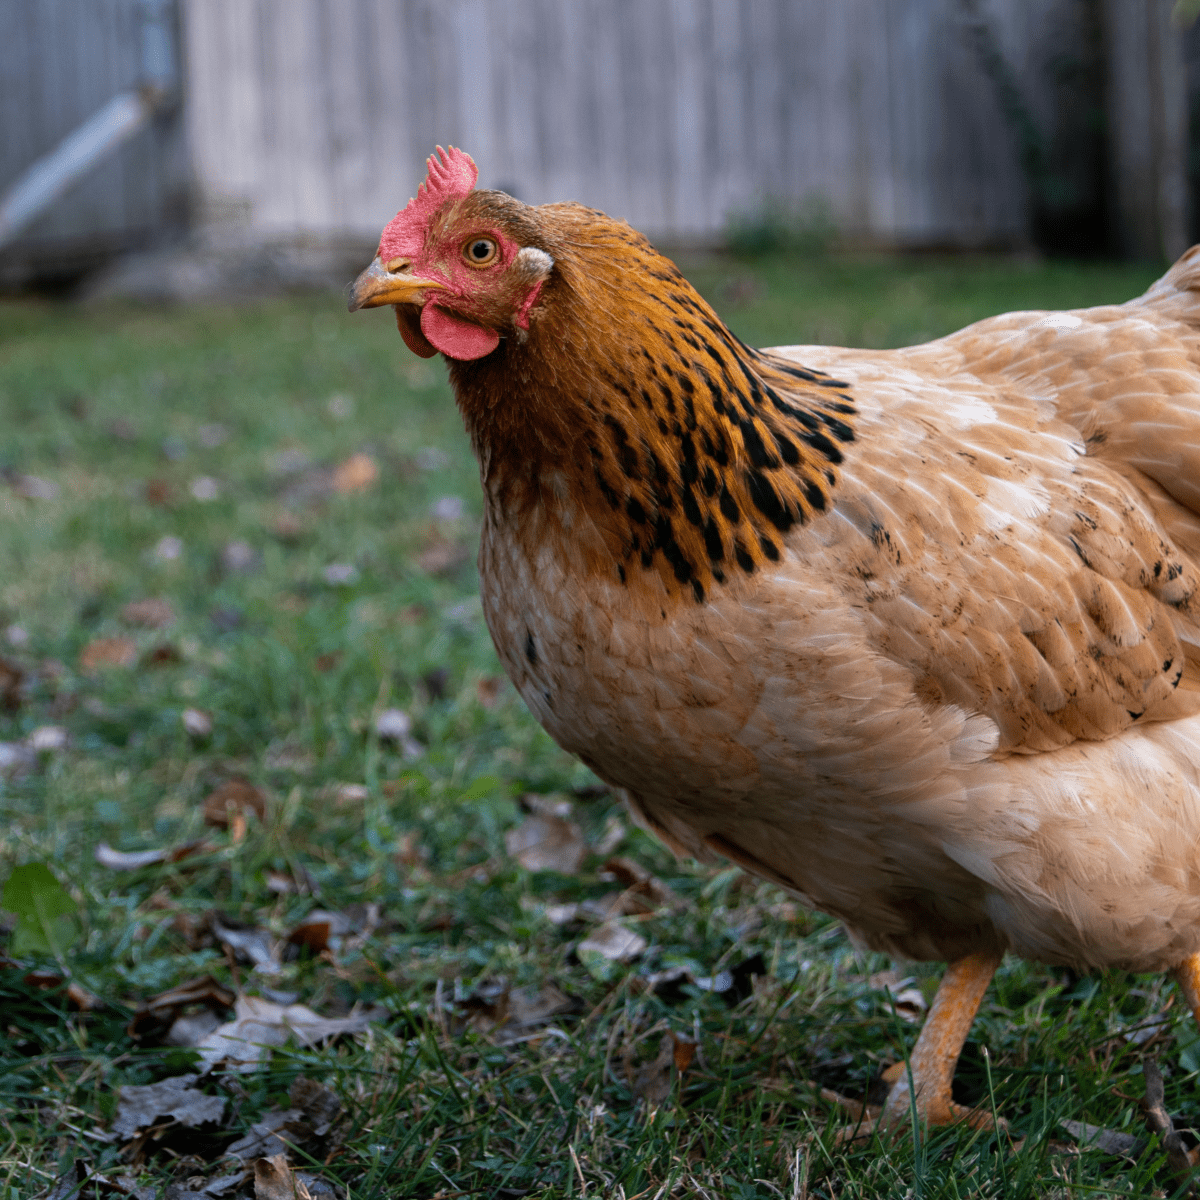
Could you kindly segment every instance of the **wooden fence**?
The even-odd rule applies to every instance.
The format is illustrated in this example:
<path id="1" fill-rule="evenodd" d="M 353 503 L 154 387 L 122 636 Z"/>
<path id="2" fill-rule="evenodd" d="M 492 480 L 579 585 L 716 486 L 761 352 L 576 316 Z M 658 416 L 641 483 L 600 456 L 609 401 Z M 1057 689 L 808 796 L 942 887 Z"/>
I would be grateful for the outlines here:
<path id="1" fill-rule="evenodd" d="M 1084 43 L 1091 0 L 178 0 L 184 102 L 176 115 L 141 133 L 52 207 L 6 255 L 145 243 L 188 215 L 191 226 L 249 242 L 371 240 L 422 179 L 424 158 L 436 144 L 457 144 L 476 157 L 483 184 L 502 187 L 531 202 L 575 198 L 621 216 L 660 239 L 707 239 L 719 234 L 731 212 L 750 210 L 767 199 L 819 199 L 843 232 L 890 244 L 976 245 L 1019 242 L 1030 229 L 1029 190 L 1016 129 L 1024 118 L 1051 130 L 1061 114 L 1054 73 Z M 0 0 L 0 189 L 119 90 L 137 82 L 136 0 Z M 1004 86 L 1019 92 L 1024 114 L 1004 111 Z"/>
<path id="2" fill-rule="evenodd" d="M 185 34 L 189 72 L 188 128 L 198 180 L 210 213 L 232 214 L 265 235 L 374 232 L 412 193 L 434 144 L 459 144 L 476 158 L 484 184 L 507 188 L 530 202 L 576 197 L 655 233 L 700 238 L 720 231 L 729 213 L 767 198 L 821 197 L 840 227 L 887 241 L 980 243 L 1014 239 L 1025 230 L 1025 188 L 1012 131 L 969 38 L 958 0 L 187 0 Z M 992 0 L 1000 37 L 1021 71 L 1071 5 L 1058 0 Z"/>

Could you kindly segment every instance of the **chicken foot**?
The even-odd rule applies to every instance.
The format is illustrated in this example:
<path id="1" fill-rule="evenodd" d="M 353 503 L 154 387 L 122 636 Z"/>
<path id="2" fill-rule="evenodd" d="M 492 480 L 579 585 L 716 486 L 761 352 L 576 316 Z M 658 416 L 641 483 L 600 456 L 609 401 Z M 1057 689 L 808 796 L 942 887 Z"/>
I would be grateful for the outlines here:
<path id="1" fill-rule="evenodd" d="M 978 952 L 949 963 L 906 1068 L 893 1086 L 877 1124 L 881 1128 L 898 1128 L 911 1119 L 910 1079 L 915 1092 L 915 1107 L 919 1119 L 929 1126 L 944 1125 L 964 1120 L 977 1127 L 988 1128 L 994 1124 L 991 1114 L 957 1105 L 951 1098 L 951 1086 L 955 1067 L 982 999 L 1002 958 L 998 952 Z"/>

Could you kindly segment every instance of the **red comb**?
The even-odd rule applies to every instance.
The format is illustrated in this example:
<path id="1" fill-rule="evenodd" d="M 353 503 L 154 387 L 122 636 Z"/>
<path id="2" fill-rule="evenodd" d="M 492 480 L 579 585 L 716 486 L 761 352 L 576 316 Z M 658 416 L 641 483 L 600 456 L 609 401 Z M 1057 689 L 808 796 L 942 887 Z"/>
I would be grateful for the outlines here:
<path id="1" fill-rule="evenodd" d="M 439 146 L 427 160 L 427 174 L 416 195 L 388 224 L 383 231 L 379 247 L 379 256 L 385 263 L 398 256 L 415 257 L 423 247 L 426 227 L 430 218 L 447 202 L 464 198 L 474 188 L 478 178 L 476 165 L 468 154 L 454 147 L 444 150 Z"/>

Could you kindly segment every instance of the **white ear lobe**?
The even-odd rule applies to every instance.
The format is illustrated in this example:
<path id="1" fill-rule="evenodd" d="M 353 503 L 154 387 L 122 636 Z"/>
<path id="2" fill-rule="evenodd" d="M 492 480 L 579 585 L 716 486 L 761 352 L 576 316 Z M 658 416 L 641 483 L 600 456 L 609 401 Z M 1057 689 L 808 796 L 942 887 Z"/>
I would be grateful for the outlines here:
<path id="1" fill-rule="evenodd" d="M 519 252 L 514 261 L 514 266 L 532 282 L 543 280 L 548 277 L 554 265 L 554 259 L 545 251 L 534 247 L 524 247 Z"/>

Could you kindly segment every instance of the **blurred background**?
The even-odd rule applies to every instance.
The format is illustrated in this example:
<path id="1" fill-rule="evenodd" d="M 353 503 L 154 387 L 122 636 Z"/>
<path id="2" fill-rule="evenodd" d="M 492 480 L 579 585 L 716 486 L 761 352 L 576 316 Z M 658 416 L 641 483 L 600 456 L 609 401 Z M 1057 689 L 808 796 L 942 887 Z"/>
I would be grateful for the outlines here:
<path id="1" fill-rule="evenodd" d="M 1193 0 L 479 0 L 4 0 L 0 5 L 0 286 L 86 285 L 99 294 L 196 296 L 345 279 L 370 251 L 384 222 L 411 196 L 434 144 L 459 144 L 475 157 L 485 186 L 500 187 L 531 203 L 574 198 L 621 216 L 667 245 L 753 244 L 806 235 L 869 248 L 1033 250 L 1049 255 L 1172 258 L 1196 237 L 1200 95 L 1200 34 Z"/>

